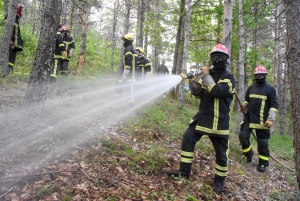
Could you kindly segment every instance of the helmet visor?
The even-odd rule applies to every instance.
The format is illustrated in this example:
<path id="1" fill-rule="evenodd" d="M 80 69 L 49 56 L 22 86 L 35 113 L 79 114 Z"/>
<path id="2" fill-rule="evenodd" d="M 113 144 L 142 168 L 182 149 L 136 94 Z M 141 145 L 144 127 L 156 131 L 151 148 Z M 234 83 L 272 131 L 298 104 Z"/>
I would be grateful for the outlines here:
<path id="1" fill-rule="evenodd" d="M 266 77 L 266 75 L 264 74 L 255 74 L 254 77 L 255 75 L 255 79 L 265 79 Z"/>
<path id="2" fill-rule="evenodd" d="M 226 56 L 223 54 L 213 54 L 209 57 L 211 57 L 211 61 L 214 62 L 224 62 L 226 60 Z"/>

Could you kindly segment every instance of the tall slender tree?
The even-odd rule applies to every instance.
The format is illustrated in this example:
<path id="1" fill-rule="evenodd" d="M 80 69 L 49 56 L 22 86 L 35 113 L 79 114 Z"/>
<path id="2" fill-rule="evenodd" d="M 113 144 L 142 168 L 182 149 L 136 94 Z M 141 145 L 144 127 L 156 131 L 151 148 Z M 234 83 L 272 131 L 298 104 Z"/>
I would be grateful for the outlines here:
<path id="1" fill-rule="evenodd" d="M 300 84 L 299 73 L 300 62 L 299 58 L 300 52 L 300 9 L 299 11 L 300 5 L 300 1 L 287 0 L 283 0 L 285 8 L 286 13 L 287 35 L 287 51 L 286 51 L 288 67 L 288 72 L 291 97 L 292 116 L 291 121 L 294 135 L 293 142 L 295 153 L 294 155 L 295 159 L 295 167 L 297 174 L 297 178 L 299 189 L 300 187 L 300 132 L 299 134 L 300 126 L 300 103 L 299 99 L 300 89 Z"/>

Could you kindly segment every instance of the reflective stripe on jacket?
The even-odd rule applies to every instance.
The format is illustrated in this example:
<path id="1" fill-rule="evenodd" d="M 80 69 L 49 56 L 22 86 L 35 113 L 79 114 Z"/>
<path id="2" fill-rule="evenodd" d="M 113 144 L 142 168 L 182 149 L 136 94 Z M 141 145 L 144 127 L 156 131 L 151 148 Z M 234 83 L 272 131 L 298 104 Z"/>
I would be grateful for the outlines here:
<path id="1" fill-rule="evenodd" d="M 65 44 L 63 42 L 63 37 L 60 31 L 58 31 L 56 35 L 56 43 L 54 55 L 54 58 L 61 59 L 62 59 L 62 51 L 66 51 L 65 46 Z"/>
<path id="2" fill-rule="evenodd" d="M 192 94 L 201 99 L 199 108 L 199 112 L 194 116 L 190 123 L 197 122 L 196 126 L 195 131 L 199 133 L 204 134 L 220 137 L 227 137 L 229 134 L 230 109 L 230 105 L 233 99 L 235 88 L 235 82 L 233 74 L 227 70 L 219 72 L 210 71 L 210 74 L 215 82 L 215 84 L 211 84 L 207 89 L 202 84 L 202 79 L 200 78 L 199 82 L 200 84 L 197 90 L 192 90 Z"/>
<path id="3" fill-rule="evenodd" d="M 277 111 L 278 107 L 277 97 L 276 92 L 274 87 L 265 82 L 265 83 L 259 85 L 259 84 L 255 83 L 248 88 L 246 92 L 245 98 L 245 102 L 248 103 L 248 109 L 250 121 L 249 126 L 250 128 L 259 129 L 270 129 L 264 125 L 269 115 L 269 111 Z"/>

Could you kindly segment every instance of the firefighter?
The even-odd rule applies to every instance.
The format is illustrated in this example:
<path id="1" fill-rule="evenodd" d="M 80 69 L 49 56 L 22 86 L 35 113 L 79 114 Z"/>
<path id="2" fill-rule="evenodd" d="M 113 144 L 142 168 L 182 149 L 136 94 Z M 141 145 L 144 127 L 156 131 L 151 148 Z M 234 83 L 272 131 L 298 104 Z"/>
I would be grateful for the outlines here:
<path id="1" fill-rule="evenodd" d="M 136 50 L 138 57 L 137 65 L 136 70 L 136 77 L 138 81 L 144 81 L 147 73 L 151 72 L 151 65 L 149 61 L 144 55 L 144 49 L 140 47 L 138 47 L 134 50 Z"/>
<path id="2" fill-rule="evenodd" d="M 241 125 L 241 130 L 239 135 L 239 139 L 242 146 L 243 155 L 246 156 L 247 162 L 252 162 L 253 152 L 252 147 L 250 141 L 250 136 L 253 129 L 257 130 L 256 131 L 259 162 L 257 168 L 258 172 L 265 172 L 266 167 L 269 166 L 269 159 L 270 153 L 268 147 L 268 140 L 270 137 L 270 126 L 271 128 L 275 119 L 278 106 L 277 97 L 276 93 L 275 88 L 269 85 L 266 81 L 267 69 L 262 66 L 257 66 L 254 71 L 255 83 L 248 88 L 246 92 L 244 105 L 242 107 L 245 113 L 244 119 Z"/>
<path id="3" fill-rule="evenodd" d="M 74 52 L 75 46 L 75 44 L 73 38 L 70 36 L 68 34 L 69 31 L 67 27 L 63 26 L 61 32 L 63 36 L 63 41 L 65 45 L 65 48 L 67 52 L 67 57 L 63 58 L 62 57 L 61 73 L 62 75 L 67 76 L 68 76 L 68 67 L 70 58 L 72 57 Z"/>
<path id="4" fill-rule="evenodd" d="M 218 44 L 211 51 L 210 56 L 213 66 L 210 70 L 208 67 L 201 67 L 202 73 L 199 81 L 189 79 L 189 86 L 193 95 L 201 99 L 198 113 L 191 119 L 189 126 L 185 132 L 182 141 L 180 167 L 178 170 L 166 172 L 170 176 L 177 177 L 181 177 L 181 176 L 189 178 L 191 171 L 195 147 L 196 142 L 200 140 L 203 135 L 207 135 L 210 139 L 213 145 L 215 152 L 215 159 L 214 190 L 218 195 L 222 192 L 225 179 L 227 175 L 228 167 L 229 135 L 230 130 L 229 126 L 230 114 L 230 105 L 233 99 L 235 88 L 235 80 L 233 74 L 227 70 L 227 66 L 229 57 L 229 51 L 224 45 Z M 183 77 L 187 75 L 179 74 Z"/>
<path id="5" fill-rule="evenodd" d="M 123 62 L 123 70 L 122 68 L 123 73 L 122 77 L 122 81 L 134 82 L 136 81 L 135 74 L 136 66 L 137 54 L 134 47 L 133 46 L 133 35 L 129 34 L 127 34 L 122 37 L 123 47 L 124 45 Z"/>
<path id="6" fill-rule="evenodd" d="M 51 82 L 56 80 L 56 76 L 58 75 L 60 70 L 61 70 L 62 60 L 62 59 L 67 57 L 67 53 L 66 50 L 65 45 L 63 42 L 63 36 L 61 32 L 63 26 L 62 23 L 59 23 L 59 27 L 56 36 L 55 45 L 54 58 L 54 62 L 52 70 L 50 77 Z"/>
<path id="7" fill-rule="evenodd" d="M 17 52 L 22 51 L 23 49 L 23 42 L 21 36 L 20 28 L 19 24 L 22 13 L 24 7 L 22 4 L 18 3 L 17 11 L 15 21 L 13 30 L 10 42 L 9 55 L 9 72 L 10 70 L 13 74 L 13 69 L 15 64 Z M 7 15 L 5 18 L 6 21 L 7 17 Z"/>
<path id="8" fill-rule="evenodd" d="M 122 74 L 122 78 L 118 81 L 118 86 L 115 91 L 115 95 L 118 96 L 122 95 L 124 88 L 126 95 L 129 93 L 131 97 L 131 99 L 127 101 L 132 102 L 134 102 L 134 85 L 133 85 L 136 81 L 136 68 L 137 54 L 134 47 L 133 46 L 133 35 L 131 34 L 127 34 L 121 37 L 124 49 L 123 56 Z M 128 82 L 133 84 L 128 85 L 123 83 L 129 83 Z"/>

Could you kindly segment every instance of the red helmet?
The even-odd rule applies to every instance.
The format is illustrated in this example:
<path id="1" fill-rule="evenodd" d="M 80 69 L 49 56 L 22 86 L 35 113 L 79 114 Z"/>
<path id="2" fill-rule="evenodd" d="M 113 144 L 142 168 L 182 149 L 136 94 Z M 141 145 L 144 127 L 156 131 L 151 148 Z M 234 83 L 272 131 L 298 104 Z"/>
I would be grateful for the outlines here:
<path id="1" fill-rule="evenodd" d="M 61 31 L 66 31 L 67 33 L 68 29 L 66 26 L 62 26 L 61 29 Z"/>
<path id="2" fill-rule="evenodd" d="M 267 69 L 264 67 L 260 65 L 256 67 L 254 71 L 254 75 L 259 74 L 267 74 Z"/>
<path id="3" fill-rule="evenodd" d="M 17 12 L 16 16 L 17 15 L 19 18 L 22 14 L 22 9 L 25 7 L 20 3 L 18 3 Z"/>
<path id="4" fill-rule="evenodd" d="M 229 55 L 229 51 L 226 46 L 225 46 L 221 44 L 217 44 L 212 50 L 210 54 L 217 52 L 219 52 L 223 53 L 229 57 L 230 53 Z"/>

